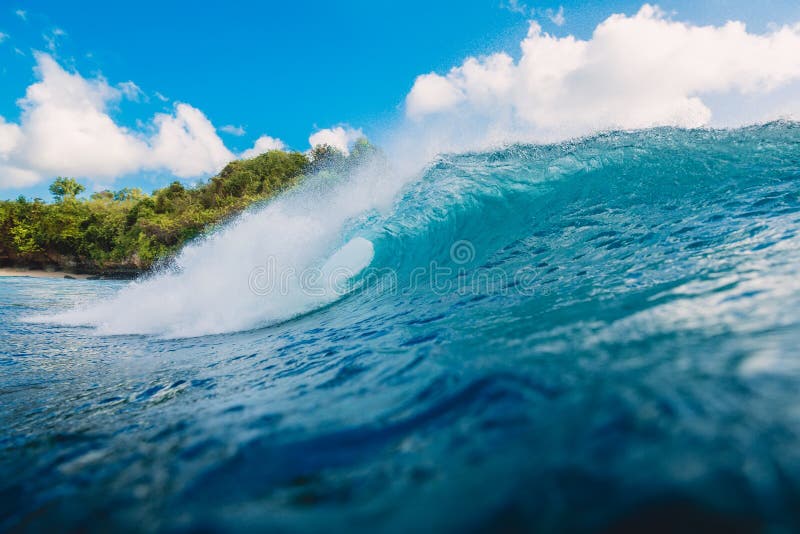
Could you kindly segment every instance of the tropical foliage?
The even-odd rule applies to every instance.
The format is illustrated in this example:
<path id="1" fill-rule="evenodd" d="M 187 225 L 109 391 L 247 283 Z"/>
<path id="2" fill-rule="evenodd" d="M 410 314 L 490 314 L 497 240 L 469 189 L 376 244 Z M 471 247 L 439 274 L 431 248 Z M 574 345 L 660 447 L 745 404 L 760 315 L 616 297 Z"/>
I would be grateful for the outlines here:
<path id="1" fill-rule="evenodd" d="M 81 198 L 85 188 L 74 179 L 58 177 L 49 188 L 54 200 L 48 203 L 40 199 L 29 200 L 23 197 L 9 201 L 0 201 L 0 264 L 36 267 L 54 266 L 74 271 L 106 273 L 134 272 L 151 267 L 155 262 L 167 258 L 186 242 L 256 202 L 267 199 L 296 184 L 306 175 L 331 166 L 352 165 L 372 154 L 375 149 L 365 140 L 357 142 L 349 157 L 332 147 L 316 147 L 308 156 L 298 152 L 270 151 L 251 159 L 230 162 L 218 175 L 195 187 L 186 187 L 177 181 L 148 195 L 139 189 L 99 192 Z"/>

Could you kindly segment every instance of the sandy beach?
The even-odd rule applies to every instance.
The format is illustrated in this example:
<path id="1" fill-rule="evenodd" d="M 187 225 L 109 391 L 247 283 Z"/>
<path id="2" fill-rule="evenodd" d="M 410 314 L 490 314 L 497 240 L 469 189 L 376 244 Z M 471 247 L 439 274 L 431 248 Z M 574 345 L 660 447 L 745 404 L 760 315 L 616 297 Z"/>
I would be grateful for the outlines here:
<path id="1" fill-rule="evenodd" d="M 74 279 L 87 279 L 91 275 L 69 273 L 61 271 L 54 271 L 34 270 L 10 268 L 0 268 L 0 277 L 24 277 L 47 278 L 63 279 L 66 277 L 70 277 Z"/>

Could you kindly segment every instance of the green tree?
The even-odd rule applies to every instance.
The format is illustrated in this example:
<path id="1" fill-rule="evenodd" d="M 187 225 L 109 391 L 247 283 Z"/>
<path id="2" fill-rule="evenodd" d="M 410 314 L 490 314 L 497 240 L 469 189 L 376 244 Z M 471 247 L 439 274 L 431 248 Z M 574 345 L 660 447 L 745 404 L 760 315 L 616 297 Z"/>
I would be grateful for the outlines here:
<path id="1" fill-rule="evenodd" d="M 323 170 L 334 170 L 342 168 L 346 161 L 346 157 L 342 151 L 328 144 L 321 144 L 313 147 L 310 153 L 310 157 L 311 161 L 310 168 L 312 172 L 317 172 Z"/>
<path id="2" fill-rule="evenodd" d="M 366 137 L 362 137 L 356 140 L 350 153 L 349 160 L 354 164 L 361 163 L 376 156 L 380 156 L 381 154 L 380 150 L 370 143 Z"/>
<path id="3" fill-rule="evenodd" d="M 118 201 L 135 200 L 139 200 L 146 197 L 146 196 L 140 188 L 124 188 L 114 193 L 114 200 Z"/>
<path id="4" fill-rule="evenodd" d="M 56 202 L 62 202 L 67 199 L 73 199 L 85 190 L 85 187 L 72 178 L 59 177 L 50 185 L 49 190 L 53 196 Z"/>
<path id="5" fill-rule="evenodd" d="M 107 190 L 104 190 L 93 193 L 90 197 L 91 199 L 97 201 L 113 201 L 115 197 L 114 192 Z"/>

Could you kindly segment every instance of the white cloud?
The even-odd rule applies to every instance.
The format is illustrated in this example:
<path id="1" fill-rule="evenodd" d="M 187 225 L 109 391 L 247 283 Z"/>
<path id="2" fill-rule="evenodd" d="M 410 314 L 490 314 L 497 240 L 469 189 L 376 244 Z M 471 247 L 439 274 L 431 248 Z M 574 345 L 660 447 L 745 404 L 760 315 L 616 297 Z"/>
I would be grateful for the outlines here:
<path id="1" fill-rule="evenodd" d="M 245 135 L 246 131 L 242 126 L 229 125 L 225 125 L 220 127 L 220 131 L 236 136 L 241 136 Z"/>
<path id="2" fill-rule="evenodd" d="M 773 90 L 800 78 L 800 25 L 780 27 L 764 35 L 748 33 L 743 22 L 729 22 L 722 26 L 697 26 L 670 20 L 656 7 L 645 5 L 635 16 L 613 15 L 599 25 L 589 40 L 581 40 L 571 36 L 560 38 L 544 33 L 538 23 L 532 22 L 527 36 L 521 43 L 522 54 L 518 62 L 503 52 L 480 58 L 470 58 L 444 75 L 430 73 L 418 77 L 406 100 L 406 114 L 415 121 L 434 120 L 453 129 L 464 130 L 464 124 L 482 124 L 484 137 L 536 139 L 579 135 L 600 129 L 617 128 L 629 129 L 665 125 L 694 127 L 712 124 L 713 111 L 707 103 L 716 95 L 723 94 L 749 98 L 768 98 Z"/>
<path id="3" fill-rule="evenodd" d="M 55 28 L 48 34 L 43 34 L 42 36 L 46 44 L 47 49 L 54 53 L 56 51 L 58 44 L 58 39 L 62 37 L 66 36 L 66 32 L 59 28 Z"/>
<path id="4" fill-rule="evenodd" d="M 406 99 L 406 109 L 408 114 L 413 117 L 417 117 L 451 108 L 465 99 L 464 93 L 447 77 L 443 77 L 437 74 L 431 73 L 418 76 L 413 87 Z M 468 62 L 477 64 L 477 60 L 469 58 Z M 456 71 L 451 71 L 452 75 Z"/>
<path id="5" fill-rule="evenodd" d="M 355 129 L 345 126 L 337 126 L 333 128 L 318 130 L 309 137 L 309 143 L 312 148 L 318 145 L 328 145 L 341 150 L 345 155 L 349 154 L 349 149 L 353 142 L 364 136 L 362 129 Z"/>
<path id="6" fill-rule="evenodd" d="M 19 101 L 22 110 L 21 127 L 24 139 L 17 151 L 17 160 L 45 174 L 93 175 L 106 176 L 131 172 L 138 167 L 147 154 L 147 144 L 144 140 L 117 126 L 108 114 L 108 105 L 119 100 L 122 96 L 119 90 L 111 86 L 103 79 L 88 80 L 75 73 L 68 73 L 47 54 L 36 54 L 37 65 L 36 71 L 40 81 L 28 87 L 25 97 Z"/>
<path id="7" fill-rule="evenodd" d="M 9 124 L 0 116 L 0 185 L 6 184 L 13 187 L 23 187 L 35 183 L 38 178 L 36 174 L 17 167 L 9 162 L 9 156 L 20 144 L 22 140 L 22 134 L 20 128 L 15 124 Z"/>
<path id="8" fill-rule="evenodd" d="M 3 117 L 0 117 L 0 161 L 3 161 L 5 155 L 9 154 L 18 146 L 22 136 L 19 126 L 12 123 L 7 123 Z"/>
<path id="9" fill-rule="evenodd" d="M 16 15 L 24 21 L 27 20 L 27 13 L 26 11 L 21 9 L 17 9 L 15 12 Z"/>
<path id="10" fill-rule="evenodd" d="M 3 176 L 0 180 L 0 187 L 4 187 L 8 188 L 17 187 L 22 188 L 34 185 L 40 181 L 39 175 L 34 171 L 0 163 L 0 176 Z"/>
<path id="11" fill-rule="evenodd" d="M 219 138 L 214 127 L 201 111 L 187 104 L 177 103 L 171 113 L 159 113 L 140 130 L 132 131 L 115 123 L 108 111 L 123 97 L 141 94 L 131 81 L 113 87 L 103 78 L 87 79 L 76 73 L 65 71 L 49 54 L 35 53 L 37 82 L 28 87 L 25 96 L 19 102 L 22 113 L 19 124 L 0 121 L 0 187 L 14 187 L 32 184 L 58 174 L 95 179 L 110 178 L 147 170 L 165 170 L 179 177 L 201 176 L 215 172 L 234 157 Z"/>
<path id="12" fill-rule="evenodd" d="M 9 187 L 22 187 L 34 184 L 40 179 L 35 172 L 22 168 L 17 167 L 11 160 L 11 155 L 21 146 L 23 139 L 23 133 L 18 125 L 11 123 L 7 123 L 3 117 L 0 117 L 0 187 L 4 186 Z"/>
<path id="13" fill-rule="evenodd" d="M 271 137 L 267 135 L 263 135 L 257 139 L 253 147 L 243 152 L 238 156 L 242 159 L 247 159 L 252 158 L 269 151 L 274 150 L 284 150 L 286 147 L 285 143 L 279 139 Z"/>
<path id="14" fill-rule="evenodd" d="M 509 11 L 527 16 L 532 10 L 529 9 L 528 6 L 519 0 L 509 0 L 506 2 L 501 2 L 500 7 L 508 10 Z"/>
<path id="15" fill-rule="evenodd" d="M 141 97 L 145 97 L 144 93 L 135 83 L 131 81 L 127 81 L 118 84 L 117 86 L 123 95 L 130 100 L 139 101 Z"/>
<path id="16" fill-rule="evenodd" d="M 509 11 L 529 18 L 540 17 L 548 19 L 557 26 L 562 26 L 566 21 L 564 14 L 564 9 L 561 5 L 557 11 L 550 8 L 546 9 L 538 9 L 530 7 L 520 0 L 508 0 L 505 2 L 501 2 L 500 7 Z"/>
<path id="17" fill-rule="evenodd" d="M 163 102 L 168 102 L 169 100 L 169 98 L 168 98 L 161 93 L 159 92 L 155 92 L 154 94 L 156 98 Z"/>
<path id="18" fill-rule="evenodd" d="M 561 5 L 557 11 L 551 10 L 553 9 L 548 9 L 546 13 L 547 17 L 557 26 L 562 26 L 566 21 L 564 14 L 564 9 Z"/>
<path id="19" fill-rule="evenodd" d="M 228 150 L 217 134 L 213 125 L 200 110 L 184 103 L 177 103 L 174 114 L 161 113 L 156 115 L 153 121 L 159 131 L 150 141 L 152 145 L 150 163 L 151 167 L 167 169 L 177 176 L 183 178 L 212 173 L 220 169 L 228 162 L 234 159 L 234 155 Z"/>
<path id="20" fill-rule="evenodd" d="M 0 33 L 0 44 L 9 38 L 9 35 L 5 33 L 1 32 Z"/>

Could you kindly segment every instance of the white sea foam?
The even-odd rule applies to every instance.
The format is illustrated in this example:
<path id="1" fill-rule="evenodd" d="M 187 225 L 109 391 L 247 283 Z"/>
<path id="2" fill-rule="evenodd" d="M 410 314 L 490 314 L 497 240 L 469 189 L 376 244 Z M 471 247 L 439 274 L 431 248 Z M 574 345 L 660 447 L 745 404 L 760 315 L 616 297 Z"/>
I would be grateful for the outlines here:
<path id="1" fill-rule="evenodd" d="M 387 210 L 404 180 L 381 165 L 367 165 L 345 180 L 322 176 L 312 177 L 298 190 L 277 198 L 265 206 L 248 212 L 210 236 L 185 247 L 170 267 L 147 278 L 130 283 L 110 300 L 63 313 L 30 320 L 93 326 L 99 334 L 149 334 L 170 337 L 188 337 L 244 330 L 284 320 L 329 303 L 341 296 L 341 281 L 368 266 L 374 254 L 371 241 L 357 236 L 343 245 L 347 224 L 369 210 Z"/>

